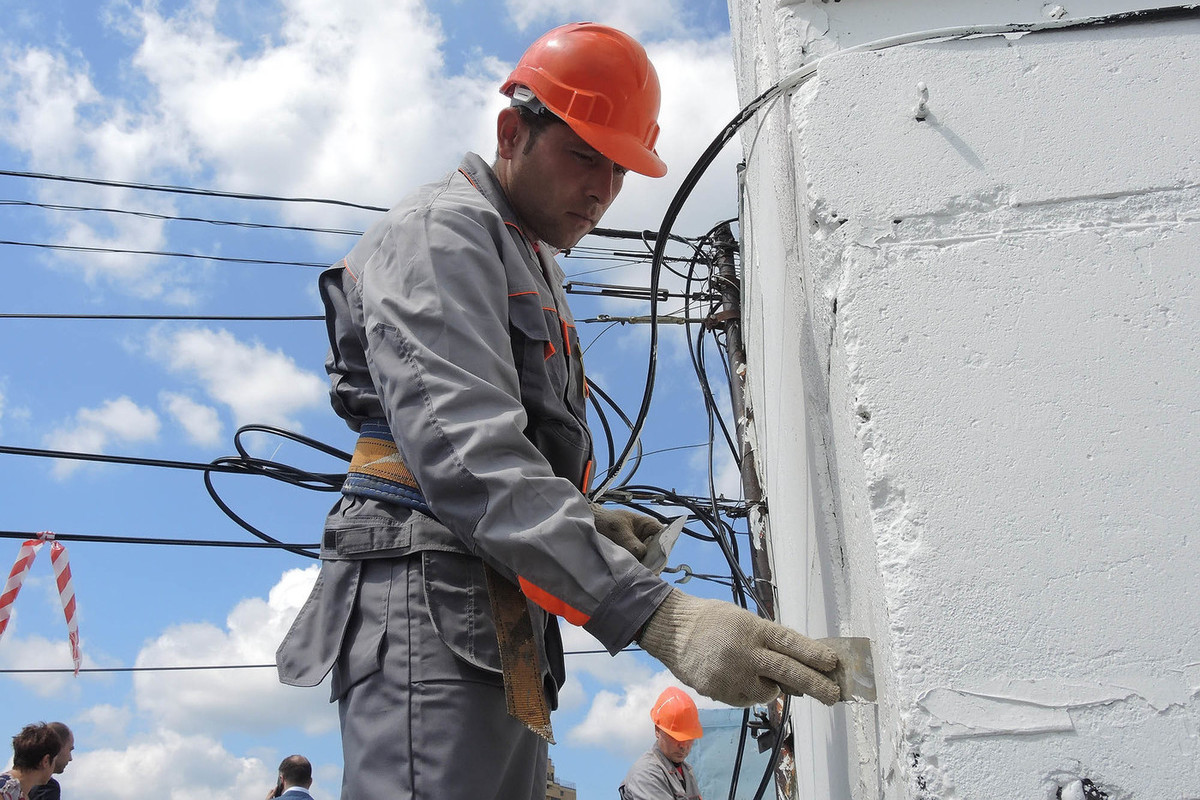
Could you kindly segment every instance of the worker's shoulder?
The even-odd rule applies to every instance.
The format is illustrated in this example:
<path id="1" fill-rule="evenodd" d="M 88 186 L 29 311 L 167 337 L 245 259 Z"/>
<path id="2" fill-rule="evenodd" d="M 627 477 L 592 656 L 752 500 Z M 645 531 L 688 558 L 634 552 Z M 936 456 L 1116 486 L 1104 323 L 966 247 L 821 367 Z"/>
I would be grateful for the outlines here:
<path id="1" fill-rule="evenodd" d="M 389 211 L 387 217 L 392 224 L 401 224 L 431 217 L 465 217 L 487 227 L 502 230 L 504 226 L 503 214 L 494 201 L 487 196 L 494 179 L 490 173 L 473 177 L 468 170 L 469 161 L 462 166 L 448 173 L 438 180 L 422 185 L 414 190 Z"/>
<path id="2" fill-rule="evenodd" d="M 660 765 L 656 756 L 656 749 L 652 748 L 644 752 L 633 762 L 628 771 L 626 777 L 627 781 L 649 773 L 655 773 L 661 771 Z"/>

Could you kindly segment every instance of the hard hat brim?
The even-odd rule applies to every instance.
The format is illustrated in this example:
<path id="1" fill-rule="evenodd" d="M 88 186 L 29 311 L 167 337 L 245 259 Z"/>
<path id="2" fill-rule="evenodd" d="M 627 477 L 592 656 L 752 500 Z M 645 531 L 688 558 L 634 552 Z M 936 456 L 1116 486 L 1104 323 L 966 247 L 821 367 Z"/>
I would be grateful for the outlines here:
<path id="1" fill-rule="evenodd" d="M 654 178 L 663 177 L 667 172 L 667 166 L 654 150 L 647 147 L 633 135 L 615 131 L 604 126 L 573 119 L 565 119 L 567 125 L 586 142 L 603 155 L 622 167 L 634 172 Z"/>

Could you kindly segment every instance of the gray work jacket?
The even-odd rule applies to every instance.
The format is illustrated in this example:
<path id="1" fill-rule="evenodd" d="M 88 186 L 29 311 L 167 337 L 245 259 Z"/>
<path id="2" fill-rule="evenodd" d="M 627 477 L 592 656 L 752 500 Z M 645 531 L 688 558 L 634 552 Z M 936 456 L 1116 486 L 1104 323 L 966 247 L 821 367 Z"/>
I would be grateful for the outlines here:
<path id="1" fill-rule="evenodd" d="M 561 647 L 552 613 L 584 626 L 613 654 L 628 645 L 669 591 L 669 586 L 597 532 L 584 494 L 591 467 L 591 439 L 585 421 L 585 384 L 579 342 L 562 287 L 564 276 L 546 246 L 531 241 L 523 232 L 491 169 L 477 155 L 468 154 L 457 171 L 412 193 L 366 233 L 347 256 L 319 278 L 331 348 L 327 360 L 333 408 L 356 432 L 365 420 L 386 418 L 399 452 L 419 484 L 433 516 L 379 500 L 344 496 L 327 517 L 318 583 L 277 655 L 281 680 L 296 685 L 316 685 L 336 660 L 357 585 L 356 560 L 439 550 L 475 555 L 521 586 L 531 601 L 535 631 L 546 634 L 542 653 L 561 666 Z M 463 604 L 470 636 L 495 639 L 486 597 Z M 500 664 L 490 651 L 480 658 L 472 646 L 468 660 L 497 672 Z"/>
<path id="2" fill-rule="evenodd" d="M 685 762 L 681 766 L 682 773 L 655 745 L 633 764 L 619 788 L 619 797 L 623 800 L 701 800 L 698 784 L 690 765 Z"/>

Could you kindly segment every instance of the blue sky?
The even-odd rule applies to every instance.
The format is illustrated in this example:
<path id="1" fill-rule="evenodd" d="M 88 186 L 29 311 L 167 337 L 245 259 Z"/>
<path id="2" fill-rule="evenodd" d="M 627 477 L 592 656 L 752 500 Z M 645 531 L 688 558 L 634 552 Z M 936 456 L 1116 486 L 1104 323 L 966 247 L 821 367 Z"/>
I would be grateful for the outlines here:
<path id="1" fill-rule="evenodd" d="M 700 152 L 737 111 L 726 6 L 712 1 L 466 0 L 425 5 L 384 0 L 89 2 L 0 0 L 0 170 L 390 205 L 410 188 L 452 169 L 466 149 L 491 155 L 499 83 L 528 43 L 551 26 L 583 17 L 621 26 L 645 42 L 665 86 L 659 149 L 672 171 L 658 182 L 633 175 L 603 224 L 630 229 L 657 228 L 672 194 Z M 0 320 L 6 345 L 0 360 L 0 444 L 198 462 L 233 453 L 232 432 L 248 422 L 282 426 L 346 450 L 354 438 L 328 407 L 323 366 L 326 341 L 320 321 Z M 318 799 L 336 797 L 342 759 L 327 687 L 302 691 L 278 685 L 271 669 L 160 673 L 0 674 L 0 733 L 8 737 L 27 721 L 61 719 L 77 730 L 76 760 L 62 778 L 68 797 L 123 798 L 259 797 L 270 786 L 280 757 L 305 752 L 316 765 Z M 311 560 L 274 551 L 69 542 L 86 667 L 267 663 L 315 577 Z M 179 252 L 323 264 L 335 262 L 354 241 L 346 235 L 242 228 L 22 205 L 28 203 L 133 209 L 154 214 L 358 230 L 377 214 L 333 206 L 206 198 L 0 175 L 0 239 L 11 242 Z M 8 289 L 1 313 L 189 315 L 319 315 L 315 268 L 0 245 Z M 215 540 L 250 540 L 210 499 L 197 472 L 0 455 L 0 530 Z M 644 655 L 572 655 L 552 755 L 560 778 L 575 783 L 583 800 L 612 796 L 630 761 L 651 742 L 647 705 L 671 679 Z M 45 550 L 26 583 L 0 647 L 1 669 L 65 668 L 71 661 Z M 643 442 L 648 451 L 707 441 L 699 391 L 678 327 L 664 327 L 658 387 Z M 332 497 L 253 477 L 216 476 L 221 495 L 243 516 L 280 540 L 314 542 Z M 633 414 L 641 397 L 645 368 L 645 328 L 581 324 L 591 377 Z M 734 152 L 726 152 L 699 186 L 674 232 L 696 236 L 737 211 Z M 699 496 L 708 493 L 706 451 L 692 447 L 649 456 L 636 480 Z M 646 266 L 567 258 L 563 268 L 577 279 L 645 286 Z M 252 453 L 328 472 L 343 466 L 286 440 L 251 436 Z M 576 317 L 647 313 L 645 303 L 581 297 L 574 304 Z M 673 562 L 716 573 L 721 563 L 709 546 L 685 540 Z M 717 458 L 718 488 L 734 495 L 737 484 L 727 458 Z M 568 649 L 596 648 L 586 633 L 567 629 Z M 0 538 L 0 561 L 6 571 L 20 542 Z M 722 588 L 692 581 L 687 589 L 722 597 Z"/>

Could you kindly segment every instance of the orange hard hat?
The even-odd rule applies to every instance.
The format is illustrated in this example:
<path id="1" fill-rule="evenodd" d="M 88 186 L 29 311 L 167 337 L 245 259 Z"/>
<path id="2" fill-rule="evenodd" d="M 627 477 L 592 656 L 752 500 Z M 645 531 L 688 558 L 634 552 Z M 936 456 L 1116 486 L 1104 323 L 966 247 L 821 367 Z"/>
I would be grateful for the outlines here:
<path id="1" fill-rule="evenodd" d="M 659 696 L 651 710 L 651 718 L 654 724 L 675 739 L 681 741 L 688 741 L 703 737 L 703 730 L 699 720 L 697 707 L 692 698 L 679 688 L 673 686 L 668 688 Z"/>
<path id="2" fill-rule="evenodd" d="M 528 48 L 500 90 L 511 98 L 519 87 L 525 87 L 550 111 L 564 121 L 587 143 L 620 166 L 651 177 L 662 177 L 668 169 L 654 149 L 659 130 L 657 119 L 660 106 L 660 88 L 657 74 L 644 49 L 636 40 L 619 30 L 595 23 L 572 23 L 548 31 Z"/>

